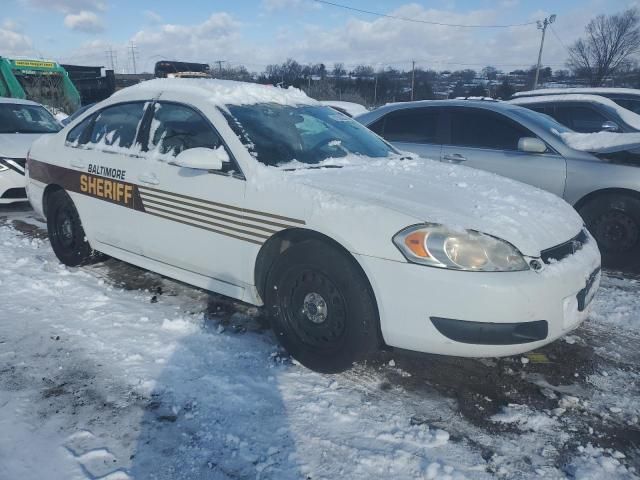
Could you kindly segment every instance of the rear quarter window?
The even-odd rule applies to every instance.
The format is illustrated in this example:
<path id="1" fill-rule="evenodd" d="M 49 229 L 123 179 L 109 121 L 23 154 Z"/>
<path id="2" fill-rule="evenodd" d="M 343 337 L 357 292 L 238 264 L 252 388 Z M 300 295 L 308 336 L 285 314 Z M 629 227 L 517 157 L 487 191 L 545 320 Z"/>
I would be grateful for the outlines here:
<path id="1" fill-rule="evenodd" d="M 79 145 L 86 144 L 88 140 L 88 135 L 83 135 L 91 122 L 92 122 L 94 116 L 90 116 L 72 128 L 67 135 L 66 142 L 73 145 Z"/>

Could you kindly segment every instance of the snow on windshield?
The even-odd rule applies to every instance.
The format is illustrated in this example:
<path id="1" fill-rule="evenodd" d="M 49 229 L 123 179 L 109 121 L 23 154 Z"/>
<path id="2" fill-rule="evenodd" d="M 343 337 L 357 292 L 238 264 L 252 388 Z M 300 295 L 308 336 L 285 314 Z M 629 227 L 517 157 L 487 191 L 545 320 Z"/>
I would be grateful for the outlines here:
<path id="1" fill-rule="evenodd" d="M 231 127 L 252 155 L 261 163 L 270 166 L 293 165 L 297 164 L 318 165 L 330 159 L 340 158 L 355 155 L 377 158 L 384 157 L 397 153 L 393 148 L 359 123 L 327 107 L 311 105 L 290 106 L 270 103 L 249 106 L 227 105 L 226 109 L 221 109 Z"/>
<path id="2" fill-rule="evenodd" d="M 60 126 L 50 113 L 44 107 L 37 105 L 29 105 L 13 103 L 0 103 L 0 133 L 54 133 L 60 130 Z"/>

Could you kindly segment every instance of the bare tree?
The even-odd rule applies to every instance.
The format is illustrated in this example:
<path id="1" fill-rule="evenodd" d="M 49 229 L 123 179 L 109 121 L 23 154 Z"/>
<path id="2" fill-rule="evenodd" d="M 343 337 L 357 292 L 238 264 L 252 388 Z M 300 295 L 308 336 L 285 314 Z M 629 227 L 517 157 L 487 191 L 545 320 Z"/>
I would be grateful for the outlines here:
<path id="1" fill-rule="evenodd" d="M 567 64 L 577 76 L 585 76 L 589 78 L 591 86 L 600 86 L 605 78 L 612 74 L 626 62 L 635 53 L 640 49 L 640 14 L 636 8 L 631 8 L 621 13 L 608 16 L 600 15 L 590 21 L 585 30 L 587 37 L 577 40 L 569 50 L 570 56 Z"/>

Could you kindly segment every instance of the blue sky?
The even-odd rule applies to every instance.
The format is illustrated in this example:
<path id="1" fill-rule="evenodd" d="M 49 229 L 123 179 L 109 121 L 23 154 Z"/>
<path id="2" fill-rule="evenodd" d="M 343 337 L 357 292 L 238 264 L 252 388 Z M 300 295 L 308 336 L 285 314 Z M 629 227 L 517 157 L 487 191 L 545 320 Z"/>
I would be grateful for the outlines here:
<path id="1" fill-rule="evenodd" d="M 465 29 L 437 27 L 388 19 L 347 11 L 310 0 L 238 0 L 234 1 L 186 0 L 4 0 L 0 16 L 0 55 L 40 56 L 70 63 L 93 64 L 109 64 L 106 50 L 114 50 L 118 71 L 132 71 L 131 53 L 126 49 L 133 41 L 137 47 L 137 69 L 149 70 L 157 59 L 164 58 L 210 62 L 223 59 L 231 64 L 245 63 L 251 70 L 260 70 L 268 63 L 284 61 L 289 56 L 304 62 L 346 63 L 366 63 L 382 68 L 387 65 L 403 68 L 414 58 L 420 66 L 453 69 L 493 63 L 506 70 L 535 63 L 540 34 L 534 26 L 504 29 Z M 558 19 L 552 31 L 548 32 L 544 61 L 560 69 L 566 58 L 566 47 L 581 34 L 587 21 L 596 14 L 617 12 L 635 4 L 627 0 L 537 0 L 442 0 L 409 2 L 398 0 L 336 0 L 353 7 L 424 20 L 470 24 L 507 24 L 528 22 L 556 12 Z"/>

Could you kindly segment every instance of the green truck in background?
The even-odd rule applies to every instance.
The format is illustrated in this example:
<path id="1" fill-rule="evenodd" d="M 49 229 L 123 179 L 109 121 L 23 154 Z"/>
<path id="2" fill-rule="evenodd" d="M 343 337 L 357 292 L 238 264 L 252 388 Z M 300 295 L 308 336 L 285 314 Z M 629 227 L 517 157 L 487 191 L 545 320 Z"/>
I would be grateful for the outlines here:
<path id="1" fill-rule="evenodd" d="M 80 107 L 81 101 L 80 94 L 69 77 L 67 71 L 56 62 L 51 61 L 28 59 L 10 59 L 0 56 L 0 96 L 33 100 L 49 107 L 55 111 L 60 111 L 70 114 Z"/>

